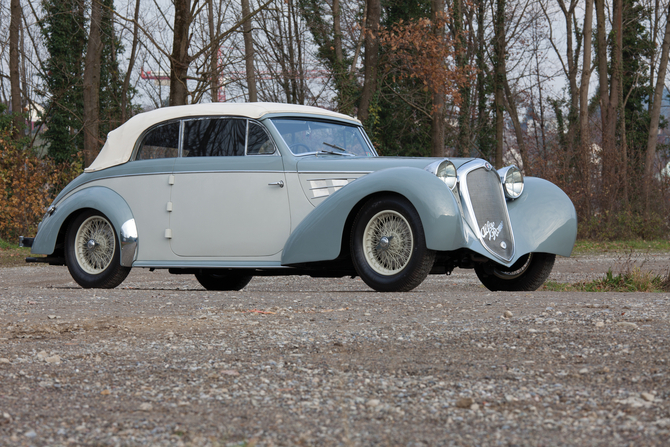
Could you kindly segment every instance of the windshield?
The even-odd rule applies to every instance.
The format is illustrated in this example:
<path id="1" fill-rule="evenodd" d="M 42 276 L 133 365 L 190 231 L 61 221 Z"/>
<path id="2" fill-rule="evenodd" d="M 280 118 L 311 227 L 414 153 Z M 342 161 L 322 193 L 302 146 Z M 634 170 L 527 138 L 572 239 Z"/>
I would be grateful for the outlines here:
<path id="1" fill-rule="evenodd" d="M 363 156 L 377 156 L 360 127 L 337 122 L 328 121 L 280 118 L 282 119 L 271 119 L 284 141 L 294 155 L 322 153 Z"/>

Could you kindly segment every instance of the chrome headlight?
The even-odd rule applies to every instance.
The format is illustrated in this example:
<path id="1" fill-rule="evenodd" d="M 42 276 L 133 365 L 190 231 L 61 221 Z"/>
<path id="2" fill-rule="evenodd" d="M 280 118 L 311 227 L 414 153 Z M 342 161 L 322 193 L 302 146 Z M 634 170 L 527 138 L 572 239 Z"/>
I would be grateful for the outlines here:
<path id="1" fill-rule="evenodd" d="M 428 165 L 425 169 L 435 175 L 441 180 L 453 191 L 455 189 L 457 182 L 457 174 L 455 166 L 451 161 L 447 160 L 439 160 Z"/>
<path id="2" fill-rule="evenodd" d="M 522 173 L 516 166 L 513 165 L 508 167 L 500 169 L 498 172 L 500 176 L 503 187 L 506 197 L 512 199 L 516 199 L 522 194 L 524 187 L 524 181 Z"/>

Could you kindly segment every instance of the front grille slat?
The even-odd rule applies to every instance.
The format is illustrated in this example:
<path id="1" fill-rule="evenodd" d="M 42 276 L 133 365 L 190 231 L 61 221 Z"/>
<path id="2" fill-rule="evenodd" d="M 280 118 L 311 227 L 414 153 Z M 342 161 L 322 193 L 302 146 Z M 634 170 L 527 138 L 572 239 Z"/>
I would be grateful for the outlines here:
<path id="1" fill-rule="evenodd" d="M 476 225 L 479 231 L 479 238 L 489 251 L 507 261 L 511 259 L 514 253 L 514 242 L 512 229 L 510 224 L 503 192 L 498 174 L 494 171 L 490 171 L 482 167 L 470 171 L 467 175 L 467 186 L 470 205 Z"/>

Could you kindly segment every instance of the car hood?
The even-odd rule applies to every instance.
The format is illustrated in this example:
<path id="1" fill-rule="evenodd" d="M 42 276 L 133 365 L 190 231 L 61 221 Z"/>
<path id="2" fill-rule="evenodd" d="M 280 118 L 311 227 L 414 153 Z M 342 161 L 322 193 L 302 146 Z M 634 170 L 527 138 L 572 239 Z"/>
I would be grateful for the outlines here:
<path id="1" fill-rule="evenodd" d="M 312 172 L 372 172 L 395 167 L 414 167 L 423 169 L 435 161 L 445 159 L 443 158 L 415 157 L 354 157 L 331 155 L 320 155 L 316 156 L 307 156 L 299 160 L 297 164 L 297 172 Z M 472 158 L 448 158 L 457 168 L 467 162 L 472 160 Z"/>

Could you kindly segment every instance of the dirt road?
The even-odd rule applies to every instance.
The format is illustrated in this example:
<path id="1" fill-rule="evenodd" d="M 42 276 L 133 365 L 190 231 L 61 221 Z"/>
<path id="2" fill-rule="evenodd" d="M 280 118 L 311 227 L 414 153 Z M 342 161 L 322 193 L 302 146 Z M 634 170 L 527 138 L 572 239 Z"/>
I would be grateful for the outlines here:
<path id="1" fill-rule="evenodd" d="M 670 441 L 670 294 L 616 293 L 492 293 L 482 288 L 471 271 L 456 270 L 452 276 L 431 277 L 412 293 L 382 294 L 373 292 L 358 279 L 256 278 L 242 292 L 207 292 L 191 277 L 136 270 L 115 290 L 84 290 L 77 287 L 63 267 L 27 266 L 0 269 L 0 445 L 197 445 L 668 445 Z M 624 256 L 589 256 L 558 260 L 552 279 L 571 282 L 593 278 L 626 261 Z M 670 266 L 670 254 L 649 255 L 643 266 L 661 273 Z"/>

